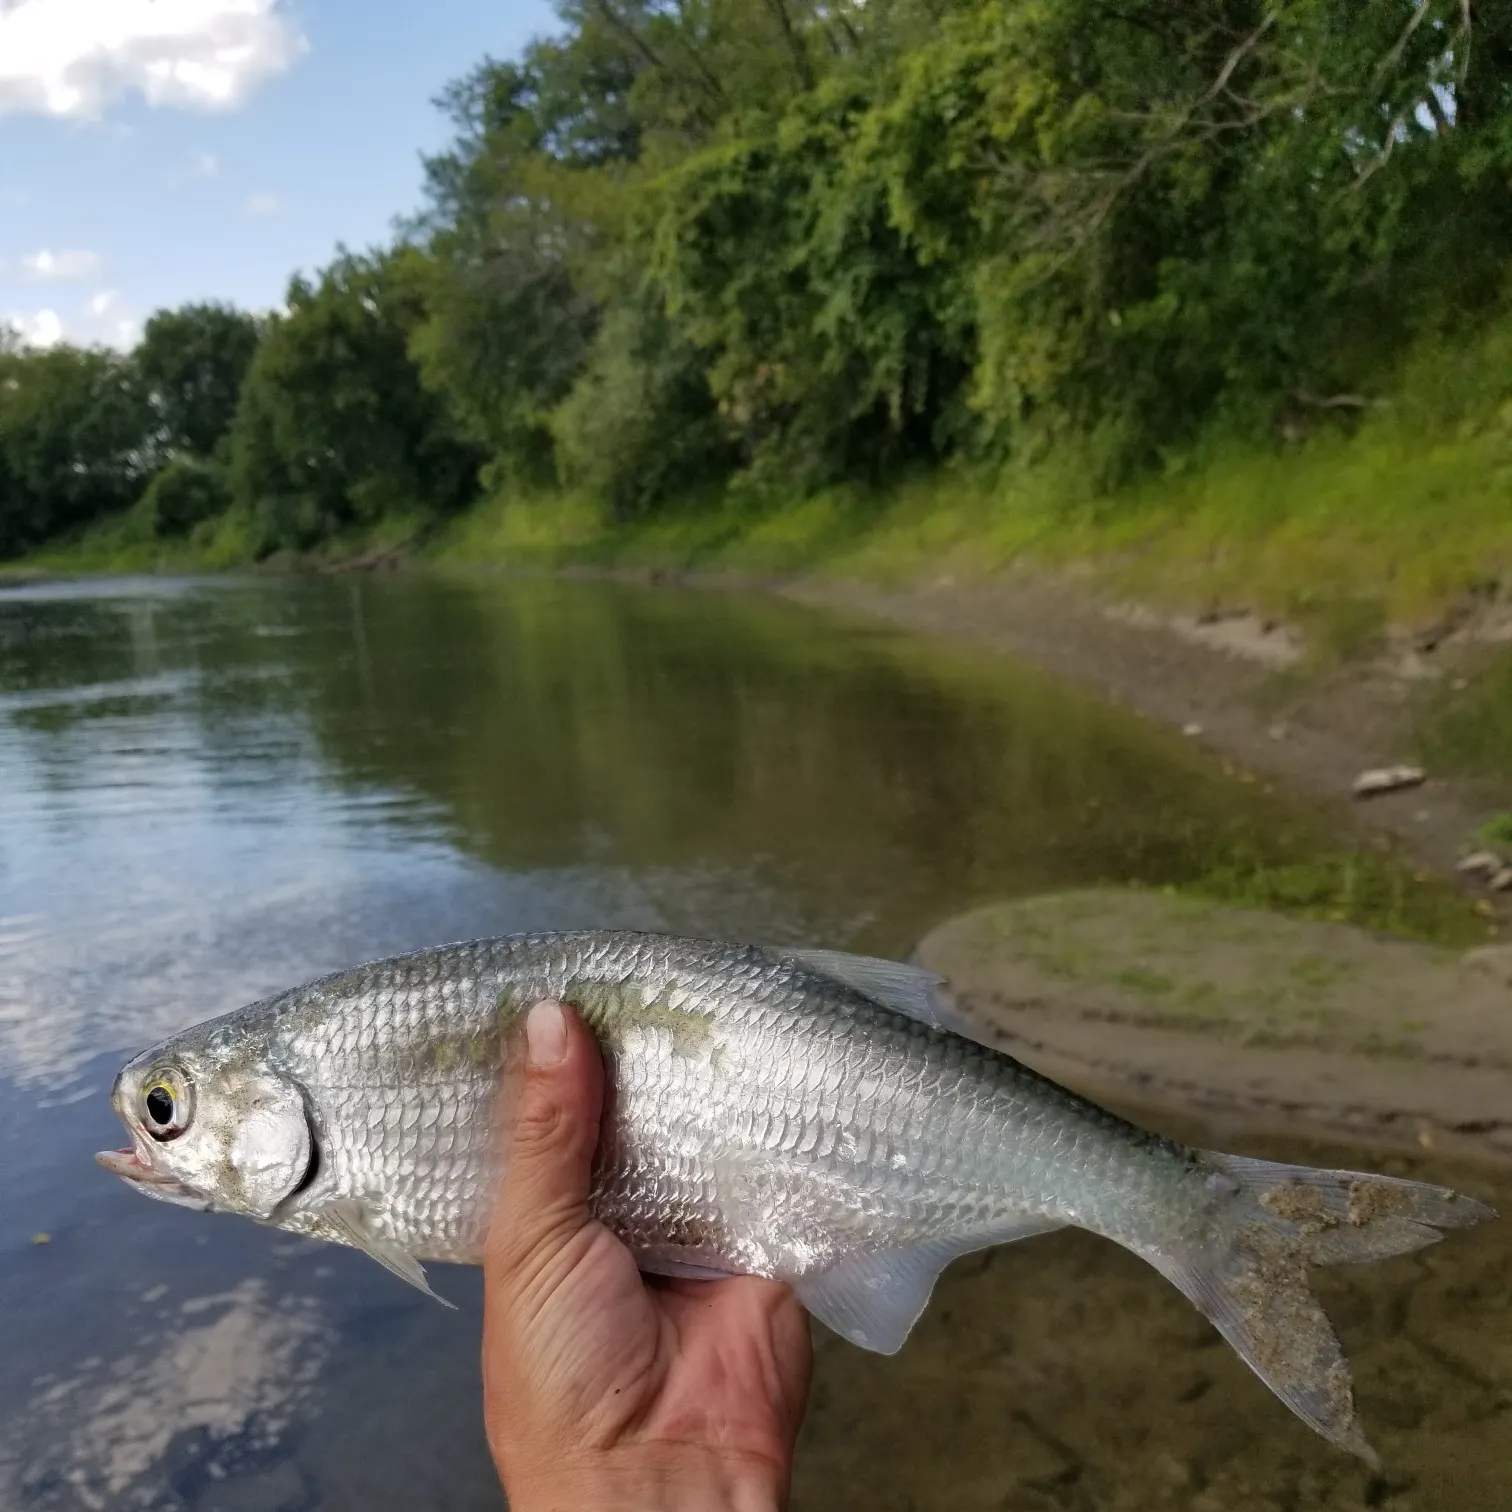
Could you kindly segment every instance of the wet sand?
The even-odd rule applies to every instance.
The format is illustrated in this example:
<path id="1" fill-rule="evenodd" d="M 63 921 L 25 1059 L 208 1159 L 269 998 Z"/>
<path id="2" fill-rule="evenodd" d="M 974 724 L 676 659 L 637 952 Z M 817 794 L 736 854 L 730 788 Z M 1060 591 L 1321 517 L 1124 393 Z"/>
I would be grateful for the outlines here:
<path id="1" fill-rule="evenodd" d="M 949 996 L 982 1038 L 1068 1086 L 1159 1115 L 1187 1112 L 1223 1129 L 1292 1133 L 1433 1152 L 1441 1157 L 1512 1163 L 1512 946 L 1489 945 L 1462 952 L 1382 936 L 1341 924 L 1304 920 L 1146 889 L 1086 889 L 983 906 L 942 924 L 921 941 L 917 958 L 947 980 Z"/>

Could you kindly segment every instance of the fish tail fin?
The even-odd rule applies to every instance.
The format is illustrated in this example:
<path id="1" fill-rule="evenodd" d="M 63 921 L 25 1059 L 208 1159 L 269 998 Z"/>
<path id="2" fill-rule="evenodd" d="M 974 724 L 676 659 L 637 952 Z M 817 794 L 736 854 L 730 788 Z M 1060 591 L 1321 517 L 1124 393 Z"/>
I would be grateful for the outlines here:
<path id="1" fill-rule="evenodd" d="M 1201 1247 L 1146 1255 L 1203 1313 L 1278 1397 L 1323 1437 L 1377 1467 L 1379 1462 L 1356 1419 L 1349 1369 L 1336 1333 L 1307 1283 L 1311 1266 L 1370 1261 L 1412 1252 L 1440 1239 L 1444 1230 L 1469 1226 L 1496 1216 L 1490 1207 L 1446 1188 L 1371 1174 L 1286 1165 L 1212 1152 L 1202 1152 L 1216 1204 Z"/>

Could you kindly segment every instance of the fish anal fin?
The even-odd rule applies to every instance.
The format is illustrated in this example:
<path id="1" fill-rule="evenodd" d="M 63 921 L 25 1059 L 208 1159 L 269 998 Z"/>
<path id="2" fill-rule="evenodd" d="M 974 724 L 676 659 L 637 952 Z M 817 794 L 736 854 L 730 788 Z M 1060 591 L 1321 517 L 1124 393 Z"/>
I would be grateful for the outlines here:
<path id="1" fill-rule="evenodd" d="M 1011 1220 L 980 1234 L 953 1237 L 906 1248 L 854 1252 L 822 1272 L 796 1281 L 793 1288 L 804 1306 L 831 1329 L 858 1346 L 882 1354 L 896 1354 L 927 1305 L 939 1273 L 953 1260 L 966 1253 L 1043 1233 L 1064 1226 L 1060 1221 L 1036 1215 Z"/>
<path id="2" fill-rule="evenodd" d="M 371 1222 L 367 1205 L 355 1199 L 338 1199 L 325 1204 L 318 1210 L 349 1245 L 364 1252 L 384 1268 L 448 1308 L 455 1309 L 455 1305 L 431 1289 L 422 1265 L 401 1246 L 377 1233 Z"/>

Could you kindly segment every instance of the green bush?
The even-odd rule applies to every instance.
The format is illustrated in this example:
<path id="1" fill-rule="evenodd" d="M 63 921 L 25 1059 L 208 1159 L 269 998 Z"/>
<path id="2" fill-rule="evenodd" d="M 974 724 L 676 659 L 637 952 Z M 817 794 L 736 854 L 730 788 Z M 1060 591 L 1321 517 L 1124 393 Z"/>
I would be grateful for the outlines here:
<path id="1" fill-rule="evenodd" d="M 175 457 L 155 476 L 145 491 L 137 508 L 153 534 L 161 539 L 188 534 L 198 525 L 223 513 L 230 503 L 230 497 L 220 472 L 212 465 L 187 457 Z"/>
<path id="2" fill-rule="evenodd" d="M 551 419 L 560 479 L 569 489 L 583 489 L 605 500 L 621 520 L 643 514 L 651 505 L 688 488 L 701 475 L 731 464 L 735 456 L 731 437 L 718 414 L 695 351 L 664 320 L 632 307 L 612 311 L 600 329 L 586 370 Z"/>

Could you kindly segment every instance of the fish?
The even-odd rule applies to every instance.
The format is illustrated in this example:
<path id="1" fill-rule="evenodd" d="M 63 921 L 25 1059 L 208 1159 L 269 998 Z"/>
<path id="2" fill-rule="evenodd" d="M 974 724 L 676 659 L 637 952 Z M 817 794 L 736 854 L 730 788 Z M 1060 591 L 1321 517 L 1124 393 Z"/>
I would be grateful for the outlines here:
<path id="1" fill-rule="evenodd" d="M 514 935 L 422 950 L 330 975 L 185 1030 L 128 1062 L 110 1093 L 133 1143 L 97 1159 L 149 1197 L 203 1211 L 239 1214 L 290 1232 L 355 1247 L 432 1296 L 425 1262 L 481 1263 L 499 1175 L 499 1101 L 514 1032 L 532 1003 L 552 998 L 573 1006 L 597 1037 L 606 1067 L 606 1097 L 592 1179 L 591 1209 L 651 1274 L 713 1278 L 749 1273 L 786 1282 L 813 1316 L 864 1350 L 896 1353 L 925 1309 L 939 1273 L 958 1256 L 1070 1226 L 1088 1229 L 1138 1254 L 1185 1294 L 1286 1406 L 1331 1443 L 1378 1464 L 1356 1415 L 1348 1366 L 1336 1334 L 1308 1286 L 1308 1268 L 1406 1254 L 1496 1214 L 1482 1202 L 1443 1187 L 1375 1174 L 1281 1164 L 1182 1145 L 1135 1126 L 993 1047 L 953 1003 L 944 979 L 915 965 L 827 950 L 795 950 L 639 933 L 597 931 Z"/>

